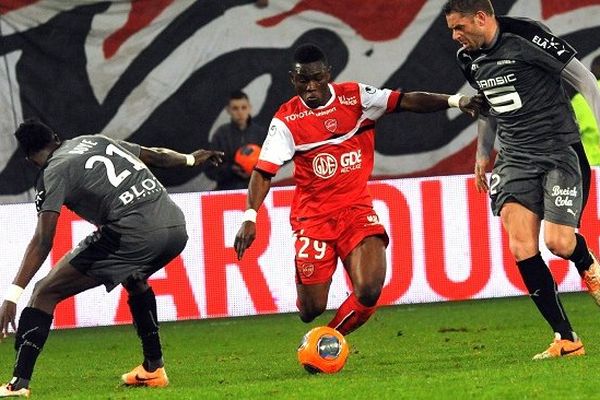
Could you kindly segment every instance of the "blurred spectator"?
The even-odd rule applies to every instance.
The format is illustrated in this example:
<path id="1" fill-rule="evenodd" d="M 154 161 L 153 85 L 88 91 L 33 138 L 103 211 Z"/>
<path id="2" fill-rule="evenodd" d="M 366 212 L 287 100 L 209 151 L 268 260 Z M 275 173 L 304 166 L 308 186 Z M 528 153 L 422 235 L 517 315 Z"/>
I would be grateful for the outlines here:
<path id="1" fill-rule="evenodd" d="M 252 108 L 248 97 L 243 91 L 236 91 L 230 94 L 227 111 L 231 118 L 231 122 L 218 127 L 211 141 L 211 148 L 223 151 L 225 155 L 223 164 L 216 166 L 206 166 L 206 175 L 217 182 L 217 190 L 248 188 L 249 178 L 260 151 L 260 147 L 266 136 L 266 129 L 254 123 L 251 117 Z"/>
<path id="2" fill-rule="evenodd" d="M 268 6 L 269 4 L 269 0 L 256 0 L 255 2 L 255 6 L 259 8 L 264 8 Z"/>
<path id="3" fill-rule="evenodd" d="M 598 123 L 595 119 L 594 114 L 582 95 L 579 93 L 572 98 L 572 104 L 579 127 L 581 135 L 581 139 L 590 165 L 600 166 L 600 135 Z M 600 55 L 593 59 L 590 70 L 595 76 L 600 87 Z"/>

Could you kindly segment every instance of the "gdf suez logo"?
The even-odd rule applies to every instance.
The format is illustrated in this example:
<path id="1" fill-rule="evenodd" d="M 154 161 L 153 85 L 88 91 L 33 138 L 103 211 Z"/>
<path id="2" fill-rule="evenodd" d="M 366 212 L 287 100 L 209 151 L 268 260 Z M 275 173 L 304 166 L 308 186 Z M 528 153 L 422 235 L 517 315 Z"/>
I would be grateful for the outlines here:
<path id="1" fill-rule="evenodd" d="M 329 179 L 337 172 L 338 166 L 338 161 L 334 156 L 328 153 L 319 153 L 314 158 L 312 163 L 314 174 L 323 179 Z M 357 169 L 360 169 L 362 165 L 362 154 L 360 148 L 359 150 L 347 152 L 341 155 L 340 159 L 341 173 L 347 173 Z"/>
<path id="2" fill-rule="evenodd" d="M 351 151 L 347 153 L 342 154 L 340 158 L 341 169 L 340 172 L 343 173 L 347 173 L 354 170 L 361 168 L 362 164 L 362 154 L 360 149 L 356 151 Z"/>

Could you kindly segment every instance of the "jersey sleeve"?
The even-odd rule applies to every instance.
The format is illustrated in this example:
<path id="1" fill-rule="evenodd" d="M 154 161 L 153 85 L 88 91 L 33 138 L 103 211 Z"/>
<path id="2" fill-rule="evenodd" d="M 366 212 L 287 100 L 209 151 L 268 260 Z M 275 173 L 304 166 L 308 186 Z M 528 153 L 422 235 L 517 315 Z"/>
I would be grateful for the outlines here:
<path id="1" fill-rule="evenodd" d="M 295 152 L 295 143 L 291 131 L 284 122 L 277 118 L 273 118 L 269 127 L 267 136 L 263 144 L 256 167 L 255 168 L 271 175 L 275 175 L 279 168 L 286 162 L 292 159 Z"/>
<path id="2" fill-rule="evenodd" d="M 532 44 L 528 45 L 529 49 L 526 53 L 530 62 L 552 72 L 560 73 L 574 56 L 576 55 L 576 51 L 565 41 L 548 33 L 547 39 L 551 42 L 553 47 L 546 49 L 540 47 Z"/>
<path id="3" fill-rule="evenodd" d="M 567 42 L 563 39 L 553 34 L 545 25 L 540 22 L 526 18 L 504 18 L 503 23 L 508 32 L 515 34 L 524 39 L 521 49 L 522 56 L 529 62 L 551 72 L 560 72 L 578 52 Z"/>
<path id="4" fill-rule="evenodd" d="M 363 112 L 366 117 L 372 120 L 377 120 L 386 113 L 394 110 L 401 96 L 401 93 L 397 91 L 393 91 L 389 89 L 380 89 L 360 83 L 358 85 Z"/>
<path id="5" fill-rule="evenodd" d="M 115 141 L 121 146 L 125 148 L 128 151 L 137 157 L 139 157 L 141 152 L 141 146 L 138 144 L 120 140 Z"/>
<path id="6" fill-rule="evenodd" d="M 57 174 L 45 170 L 38 179 L 36 187 L 36 194 L 35 203 L 38 214 L 45 211 L 52 211 L 60 213 L 61 208 L 64 203 L 67 191 L 67 188 L 65 180 Z"/>

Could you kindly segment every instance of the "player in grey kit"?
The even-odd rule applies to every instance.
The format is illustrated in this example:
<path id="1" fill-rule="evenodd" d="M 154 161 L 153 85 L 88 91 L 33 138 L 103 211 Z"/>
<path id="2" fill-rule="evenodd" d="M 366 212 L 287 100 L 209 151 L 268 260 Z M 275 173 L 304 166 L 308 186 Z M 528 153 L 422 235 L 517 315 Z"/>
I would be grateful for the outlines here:
<path id="1" fill-rule="evenodd" d="M 600 266 L 588 249 L 585 239 L 576 232 L 589 190 L 590 170 L 579 136 L 578 129 L 562 81 L 567 81 L 582 93 L 595 112 L 596 118 L 600 118 L 600 95 L 593 75 L 575 58 L 576 52 L 568 43 L 553 34 L 541 23 L 529 19 L 495 16 L 490 0 L 449 0 L 443 8 L 452 37 L 463 46 L 457 53 L 458 63 L 469 83 L 485 95 L 490 111 L 480 116 L 478 127 L 478 146 L 475 170 L 477 187 L 481 191 L 489 191 L 495 216 L 499 214 L 509 237 L 509 245 L 527 289 L 540 312 L 555 332 L 555 339 L 547 350 L 533 357 L 537 359 L 586 354 L 582 342 L 573 331 L 559 298 L 555 281 L 540 254 L 538 242 L 543 218 L 545 244 L 553 254 L 573 262 L 596 302 L 600 305 Z M 485 174 L 496 135 L 501 144 L 488 187 Z"/>
<path id="2" fill-rule="evenodd" d="M 205 162 L 218 163 L 223 159 L 220 151 L 197 150 L 191 154 L 183 154 L 163 148 L 148 148 L 98 135 L 86 135 L 63 141 L 47 126 L 35 120 L 28 120 L 20 125 L 15 134 L 27 158 L 41 168 L 37 181 L 36 205 L 38 213 L 38 221 L 35 233 L 26 251 L 21 265 L 0 309 L 0 328 L 5 338 L 10 324 L 15 329 L 16 304 L 19 296 L 41 266 L 51 249 L 62 204 L 86 220 L 96 225 L 98 229 L 62 258 L 46 277 L 36 283 L 30 302 L 21 314 L 15 339 L 16 361 L 11 382 L 0 388 L 0 397 L 29 395 L 28 387 L 36 360 L 48 336 L 55 307 L 58 302 L 88 289 L 104 284 L 108 292 L 121 283 L 130 295 L 128 302 L 136 329 L 142 343 L 144 363 L 123 376 L 124 383 L 151 386 L 166 386 L 169 382 L 163 366 L 155 296 L 147 281 L 148 277 L 163 267 L 183 250 L 187 241 L 184 215 L 146 165 L 165 168 L 201 165 Z"/>

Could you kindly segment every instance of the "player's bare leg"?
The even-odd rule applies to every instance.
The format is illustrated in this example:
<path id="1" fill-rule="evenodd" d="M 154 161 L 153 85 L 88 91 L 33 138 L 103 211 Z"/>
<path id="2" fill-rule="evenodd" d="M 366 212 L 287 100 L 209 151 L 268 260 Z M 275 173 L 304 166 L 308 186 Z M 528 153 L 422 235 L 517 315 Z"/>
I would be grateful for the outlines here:
<path id="1" fill-rule="evenodd" d="M 19 321 L 15 338 L 16 363 L 13 372 L 13 378 L 10 383 L 0 388 L 0 397 L 21 396 L 26 397 L 30 393 L 28 388 L 36 361 L 48 337 L 55 307 L 60 301 L 91 288 L 98 286 L 100 282 L 95 279 L 82 274 L 62 258 L 57 265 L 47 276 L 36 283 L 31 299 L 27 307 L 23 309 Z"/>
<path id="2" fill-rule="evenodd" d="M 538 242 L 541 222 L 540 217 L 517 202 L 509 202 L 504 205 L 501 212 L 502 223 L 509 236 L 509 247 L 516 260 L 521 275 L 531 297 L 542 315 L 552 328 L 555 333 L 555 339 L 547 350 L 534 356 L 534 359 L 540 359 L 568 355 L 577 355 L 584 354 L 583 346 L 573 331 L 558 295 L 557 286 L 548 267 L 540 255 Z"/>
<path id="3" fill-rule="evenodd" d="M 328 325 L 336 329 L 345 336 L 364 324 L 376 310 L 376 306 L 385 280 L 386 268 L 385 242 L 380 236 L 370 236 L 363 239 L 360 243 L 344 260 L 344 265 L 349 275 L 353 285 L 353 291 L 340 307 L 332 320 Z"/>
<path id="4" fill-rule="evenodd" d="M 159 387 L 164 387 L 168 385 L 169 381 L 165 370 L 159 333 L 159 327 L 155 295 L 152 289 L 148 284 L 146 280 L 130 280 L 123 284 L 128 293 L 129 297 L 128 302 L 138 336 L 141 340 L 144 358 L 144 362 L 128 373 L 122 375 L 123 383 L 127 385 L 133 385 Z"/>
<path id="5" fill-rule="evenodd" d="M 517 262 L 527 259 L 536 255 L 539 251 L 539 237 L 541 221 L 537 215 L 520 204 L 516 202 L 509 202 L 503 205 L 501 212 L 501 218 L 503 226 L 509 237 L 509 247 L 512 254 Z"/>
<path id="6" fill-rule="evenodd" d="M 546 245 L 551 252 L 556 255 L 565 259 L 572 261 L 586 284 L 589 293 L 600 307 L 600 266 L 597 259 L 589 249 L 583 236 L 576 232 L 574 227 L 549 222 L 545 222 L 544 234 Z"/>
<path id="7" fill-rule="evenodd" d="M 296 284 L 297 292 L 297 307 L 299 311 L 299 315 L 302 321 L 307 323 L 310 322 L 323 313 L 326 309 L 331 280 L 324 283 L 307 285 L 301 284 Z"/>

